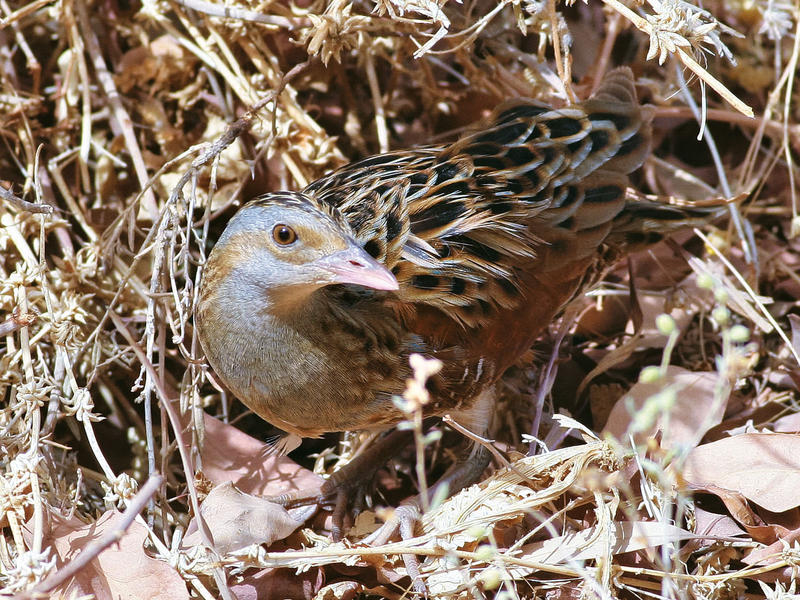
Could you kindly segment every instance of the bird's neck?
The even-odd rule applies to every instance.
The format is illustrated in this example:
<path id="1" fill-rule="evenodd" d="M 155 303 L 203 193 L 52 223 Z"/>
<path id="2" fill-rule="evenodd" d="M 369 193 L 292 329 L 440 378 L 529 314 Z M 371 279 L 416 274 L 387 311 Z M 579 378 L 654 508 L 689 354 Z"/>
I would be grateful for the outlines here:
<path id="1" fill-rule="evenodd" d="M 266 420 L 299 435 L 318 435 L 323 432 L 367 428 L 393 418 L 377 399 L 401 393 L 408 373 L 408 359 L 403 328 L 381 293 L 339 286 L 318 289 L 308 294 L 283 294 L 273 302 L 255 301 L 252 288 L 248 291 L 222 286 L 207 288 L 199 304 L 197 317 L 203 324 L 199 330 L 216 332 L 213 340 L 200 336 L 208 361 L 235 395 Z M 353 406 L 361 406 L 354 417 Z"/>
<path id="2" fill-rule="evenodd" d="M 275 291 L 266 310 L 266 316 L 279 328 L 288 328 L 309 339 L 315 339 L 321 349 L 330 346 L 329 350 L 338 351 L 340 342 L 339 336 L 331 336 L 330 331 L 341 331 L 342 327 L 352 330 L 364 329 L 371 330 L 383 327 L 380 322 L 392 318 L 382 300 L 382 293 L 350 286 L 334 285 L 312 289 Z"/>
<path id="3" fill-rule="evenodd" d="M 271 287 L 266 293 L 267 298 L 266 309 L 267 315 L 274 318 L 290 320 L 294 318 L 304 319 L 312 316 L 314 311 L 325 307 L 320 303 L 324 300 L 325 290 L 315 285 L 297 284 Z"/>
<path id="4" fill-rule="evenodd" d="M 225 330 L 235 336 L 257 336 L 263 340 L 272 334 L 285 335 L 290 331 L 295 335 L 314 337 L 316 333 L 334 325 L 335 322 L 343 319 L 349 321 L 360 317 L 372 320 L 372 310 L 357 310 L 355 315 L 350 309 L 357 303 L 363 309 L 373 295 L 370 290 L 348 293 L 339 286 L 323 286 L 303 284 L 271 286 L 258 290 L 264 301 L 253 302 L 253 290 L 234 285 L 225 288 L 221 286 L 205 304 L 214 313 L 213 318 L 225 323 Z M 378 308 L 373 317 L 378 318 L 383 312 Z"/>

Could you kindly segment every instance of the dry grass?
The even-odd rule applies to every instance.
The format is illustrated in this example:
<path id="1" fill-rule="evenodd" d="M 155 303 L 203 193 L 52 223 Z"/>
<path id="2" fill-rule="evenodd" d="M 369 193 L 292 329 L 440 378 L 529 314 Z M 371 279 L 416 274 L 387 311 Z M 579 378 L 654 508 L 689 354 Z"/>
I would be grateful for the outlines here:
<path id="1" fill-rule="evenodd" d="M 147 552 L 172 566 L 196 597 L 229 597 L 232 583 L 247 580 L 247 568 L 279 566 L 326 574 L 320 597 L 348 597 L 360 591 L 399 598 L 406 584 L 399 555 L 409 552 L 431 557 L 423 571 L 431 593 L 444 596 L 727 598 L 745 592 L 763 596 L 792 585 L 796 507 L 737 538 L 689 539 L 697 504 L 684 488 L 680 468 L 694 444 L 721 438 L 737 424 L 758 428 L 797 412 L 800 281 L 797 154 L 800 150 L 800 116 L 796 81 L 800 40 L 797 4 L 767 1 L 705 3 L 705 11 L 680 0 L 649 1 L 637 6 L 611 0 L 565 5 L 552 2 L 304 1 L 296 4 L 150 0 L 135 2 L 0 1 L 0 117 L 2 124 L 0 227 L 0 500 L 0 580 L 7 595 L 30 590 L 55 570 L 51 520 L 56 513 L 92 523 L 107 509 L 144 505 L 136 487 L 158 472 L 164 480 L 137 522 L 148 529 Z M 298 188 L 352 158 L 449 137 L 506 98 L 525 96 L 560 105 L 589 93 L 598 76 L 615 64 L 631 64 L 656 111 L 656 155 L 644 168 L 636 187 L 683 200 L 740 197 L 727 224 L 706 232 L 704 257 L 676 261 L 670 248 L 637 259 L 639 295 L 631 297 L 621 268 L 577 320 L 578 344 L 557 352 L 549 342 L 505 381 L 497 431 L 514 466 L 426 514 L 421 539 L 377 548 L 350 548 L 308 531 L 291 539 L 289 550 L 256 550 L 222 557 L 178 544 L 200 502 L 195 475 L 202 441 L 202 410 L 225 418 L 242 410 L 209 380 L 190 318 L 206 252 L 236 207 L 257 192 Z M 575 413 L 590 398 L 598 431 L 608 409 L 640 375 L 658 383 L 670 364 L 715 373 L 712 411 L 722 409 L 715 435 L 697 425 L 695 442 L 671 454 L 645 436 L 636 450 L 593 439 L 592 429 L 555 415 L 564 405 Z M 663 384 L 631 421 L 629 443 L 681 401 L 682 388 Z M 784 539 L 786 550 L 749 567 L 741 562 L 749 551 Z M 331 451 L 316 462 L 320 471 L 334 468 Z M 720 514 L 740 515 L 726 499 Z M 673 310 L 672 322 L 655 315 Z"/>

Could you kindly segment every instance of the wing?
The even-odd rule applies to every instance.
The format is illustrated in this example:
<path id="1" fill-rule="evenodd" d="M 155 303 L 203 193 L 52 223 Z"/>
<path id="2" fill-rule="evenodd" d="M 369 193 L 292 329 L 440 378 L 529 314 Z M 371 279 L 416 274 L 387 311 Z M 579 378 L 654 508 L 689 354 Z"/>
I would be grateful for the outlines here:
<path id="1" fill-rule="evenodd" d="M 649 150 L 649 112 L 638 105 L 629 69 L 612 70 L 593 98 L 571 107 L 551 111 L 527 99 L 500 105 L 484 125 L 449 146 L 432 146 L 374 156 L 346 166 L 309 185 L 304 191 L 340 209 L 367 251 L 390 267 L 401 283 L 401 300 L 442 310 L 467 328 L 480 326 L 498 309 L 517 307 L 527 294 L 520 271 L 546 272 L 558 268 L 565 257 L 586 261 L 595 254 L 625 204 L 626 174 L 640 165 Z"/>

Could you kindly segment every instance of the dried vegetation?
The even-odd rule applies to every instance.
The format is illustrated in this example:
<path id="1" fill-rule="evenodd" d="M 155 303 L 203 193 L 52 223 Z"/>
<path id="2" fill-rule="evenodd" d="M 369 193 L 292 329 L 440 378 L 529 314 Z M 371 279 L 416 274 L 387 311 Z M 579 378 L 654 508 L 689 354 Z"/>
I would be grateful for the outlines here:
<path id="1" fill-rule="evenodd" d="M 800 344 L 800 256 L 797 169 L 800 136 L 798 4 L 777 0 L 709 1 L 702 8 L 680 0 L 591 0 L 568 5 L 552 1 L 310 0 L 283 2 L 0 0 L 0 470 L 0 581 L 5 595 L 92 593 L 99 597 L 351 597 L 360 592 L 400 598 L 410 586 L 399 555 L 417 553 L 432 597 L 677 598 L 790 597 L 800 553 L 798 371 Z M 452 136 L 505 98 L 525 96 L 560 105 L 588 94 L 602 72 L 616 64 L 630 64 L 646 100 L 656 106 L 656 148 L 635 183 L 639 190 L 684 201 L 734 197 L 729 219 L 655 250 L 620 268 L 507 378 L 494 433 L 505 460 L 483 483 L 431 508 L 416 539 L 379 547 L 331 543 L 320 520 L 303 525 L 306 514 L 286 513 L 220 483 L 234 480 L 242 492 L 269 493 L 317 477 L 288 459 L 263 458 L 265 427 L 244 419 L 253 437 L 202 413 L 228 420 L 243 412 L 208 376 L 190 320 L 205 253 L 237 205 L 257 192 L 299 187 L 352 158 Z M 292 457 L 327 473 L 364 441 L 353 436 L 299 449 Z M 390 506 L 414 492 L 413 450 L 380 478 Z M 419 435 L 431 466 L 447 464 L 447 445 Z M 387 513 L 367 511 L 356 520 L 353 541 Z M 205 524 L 196 520 L 202 499 Z"/>

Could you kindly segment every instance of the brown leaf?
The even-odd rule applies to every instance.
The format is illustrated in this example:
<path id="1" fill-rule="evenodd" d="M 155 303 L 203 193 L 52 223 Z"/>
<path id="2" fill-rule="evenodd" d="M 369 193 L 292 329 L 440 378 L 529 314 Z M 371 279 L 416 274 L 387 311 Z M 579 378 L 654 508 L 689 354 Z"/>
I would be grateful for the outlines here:
<path id="1" fill-rule="evenodd" d="M 98 599 L 125 598 L 146 598 L 156 600 L 178 600 L 189 597 L 185 583 L 179 574 L 167 562 L 152 558 L 145 553 L 143 544 L 148 535 L 147 528 L 135 521 L 121 536 L 118 542 L 105 549 L 70 581 L 55 592 L 52 596 L 68 598 L 92 594 Z M 77 557 L 85 547 L 108 531 L 115 529 L 122 515 L 115 511 L 107 511 L 93 524 L 86 524 L 74 517 L 68 520 L 56 514 L 51 514 L 50 540 L 59 556 L 59 566 Z"/>
<path id="2" fill-rule="evenodd" d="M 694 311 L 688 308 L 674 307 L 669 308 L 663 297 L 641 294 L 639 302 L 642 313 L 641 339 L 638 348 L 663 348 L 669 336 L 662 334 L 656 325 L 656 319 L 662 314 L 669 314 L 673 319 L 678 330 L 685 331 L 692 320 Z M 692 278 L 688 278 L 680 285 L 685 294 L 691 294 L 697 289 Z M 633 329 L 629 324 L 627 332 L 633 333 Z"/>
<path id="3" fill-rule="evenodd" d="M 787 317 L 790 323 L 791 329 L 791 340 L 792 346 L 796 354 L 800 354 L 800 317 L 794 314 L 788 314 Z"/>
<path id="4" fill-rule="evenodd" d="M 634 438 L 637 444 L 642 443 L 655 436 L 657 432 L 661 432 L 661 446 L 666 449 L 695 445 L 700 441 L 707 430 L 721 422 L 727 402 L 716 401 L 714 391 L 717 375 L 711 372 L 692 372 L 679 367 L 669 366 L 665 377 L 657 383 L 636 383 L 615 405 L 603 430 L 625 443 L 634 417 L 642 408 L 649 399 L 668 387 L 674 387 L 677 391 L 674 405 L 668 414 L 661 414 L 649 428 L 635 433 Z"/>
<path id="5" fill-rule="evenodd" d="M 800 413 L 793 413 L 776 419 L 772 424 L 772 428 L 774 432 L 795 433 L 800 432 Z"/>
<path id="6" fill-rule="evenodd" d="M 593 339 L 602 339 L 617 335 L 624 331 L 626 323 L 628 322 L 630 310 L 630 296 L 621 296 L 615 295 L 604 298 L 601 304 L 595 302 L 582 312 L 578 320 L 574 335 L 582 337 L 587 337 Z"/>
<path id="7" fill-rule="evenodd" d="M 723 502 L 733 518 L 746 528 L 762 527 L 763 523 L 755 512 L 750 507 L 745 496 L 739 493 L 712 485 L 708 485 L 705 489 L 719 497 Z"/>
<path id="8" fill-rule="evenodd" d="M 785 536 L 769 545 L 754 549 L 743 558 L 742 562 L 749 565 L 760 565 L 767 564 L 779 560 L 787 545 L 792 547 L 800 538 L 800 529 L 790 532 Z"/>
<path id="9" fill-rule="evenodd" d="M 214 546 L 220 553 L 227 553 L 254 544 L 264 543 L 270 545 L 276 541 L 286 538 L 316 512 L 317 506 L 304 507 L 290 511 L 284 507 L 264 498 L 244 493 L 228 481 L 214 488 L 205 499 L 200 507 L 200 511 L 208 526 L 213 538 Z M 201 542 L 192 519 L 188 532 L 183 545 L 191 545 Z"/>
<path id="10" fill-rule="evenodd" d="M 310 471 L 298 465 L 287 457 L 270 454 L 271 447 L 255 439 L 232 426 L 226 424 L 206 414 L 204 418 L 205 438 L 201 454 L 204 475 L 214 483 L 219 484 L 230 481 L 240 490 L 246 493 L 269 495 L 277 495 L 291 490 L 306 489 L 320 485 L 323 479 Z"/>
<path id="11" fill-rule="evenodd" d="M 316 598 L 324 583 L 324 570 L 319 567 L 315 567 L 301 573 L 295 573 L 294 570 L 268 568 L 253 573 L 247 572 L 239 582 L 231 586 L 231 590 L 237 600 L 260 600 L 309 599 Z"/>
<path id="12" fill-rule="evenodd" d="M 730 537 L 744 535 L 744 532 L 731 517 L 727 515 L 710 512 L 696 506 L 694 509 L 695 533 L 706 536 L 721 537 Z"/>
<path id="13" fill-rule="evenodd" d="M 749 500 L 773 512 L 782 512 L 800 505 L 800 496 L 797 492 L 800 487 L 800 438 L 794 435 L 775 433 L 750 433 L 727 438 L 697 447 L 688 455 L 682 475 L 691 486 L 698 489 L 710 489 L 714 486 L 742 494 Z"/>

